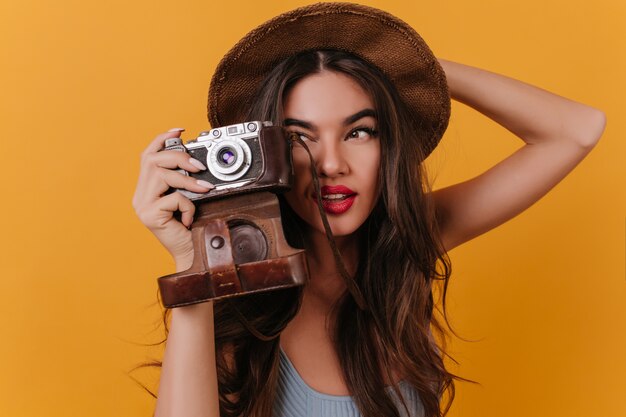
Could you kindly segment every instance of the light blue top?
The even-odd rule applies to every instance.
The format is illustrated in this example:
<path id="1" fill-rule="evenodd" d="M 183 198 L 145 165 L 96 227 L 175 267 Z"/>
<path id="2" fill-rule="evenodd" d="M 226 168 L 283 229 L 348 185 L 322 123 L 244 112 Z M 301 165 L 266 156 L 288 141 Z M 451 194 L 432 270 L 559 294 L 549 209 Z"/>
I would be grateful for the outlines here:
<path id="1" fill-rule="evenodd" d="M 273 417 L 362 417 L 351 396 L 338 396 L 321 393 L 308 386 L 301 377 L 281 347 L 279 374 L 276 401 L 274 405 Z M 418 417 L 423 416 L 423 408 L 417 392 L 412 386 L 404 381 L 399 382 L 400 390 L 410 411 L 408 416 L 391 386 L 386 388 L 398 406 L 401 417 Z"/>

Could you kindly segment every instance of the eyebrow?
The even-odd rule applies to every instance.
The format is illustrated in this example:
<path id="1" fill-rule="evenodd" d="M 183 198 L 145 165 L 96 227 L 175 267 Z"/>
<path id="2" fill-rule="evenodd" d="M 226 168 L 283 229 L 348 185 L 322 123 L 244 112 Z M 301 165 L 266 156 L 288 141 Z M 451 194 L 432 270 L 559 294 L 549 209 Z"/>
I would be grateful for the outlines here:
<path id="1" fill-rule="evenodd" d="M 360 111 L 344 119 L 343 125 L 346 126 L 351 124 L 365 117 L 371 117 L 376 118 L 376 112 L 372 109 L 368 108 Z M 316 128 L 309 122 L 301 120 L 290 118 L 284 119 L 284 126 L 298 126 L 312 131 L 316 131 Z"/>

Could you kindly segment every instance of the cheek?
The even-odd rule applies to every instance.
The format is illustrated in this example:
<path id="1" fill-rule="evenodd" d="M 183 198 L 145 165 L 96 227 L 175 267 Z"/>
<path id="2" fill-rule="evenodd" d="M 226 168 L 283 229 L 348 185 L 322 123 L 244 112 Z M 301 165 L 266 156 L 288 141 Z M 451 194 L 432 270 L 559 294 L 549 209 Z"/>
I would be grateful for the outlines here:
<path id="1" fill-rule="evenodd" d="M 292 190 L 293 191 L 304 186 L 311 177 L 310 168 L 310 160 L 307 152 L 303 149 L 299 147 L 293 149 L 292 157 L 294 176 L 294 182 Z"/>
<path id="2" fill-rule="evenodd" d="M 292 186 L 290 190 L 284 194 L 286 200 L 293 209 L 297 207 L 299 203 L 302 204 L 302 199 L 306 198 L 307 189 L 306 188 L 310 178 L 309 157 L 305 150 L 300 147 L 294 147 L 292 154 L 292 160 L 294 176 Z"/>
<path id="3" fill-rule="evenodd" d="M 359 173 L 360 181 L 362 186 L 372 189 L 378 188 L 379 173 L 381 168 L 380 163 L 380 155 L 378 148 L 374 148 L 360 154 L 353 163 Z"/>

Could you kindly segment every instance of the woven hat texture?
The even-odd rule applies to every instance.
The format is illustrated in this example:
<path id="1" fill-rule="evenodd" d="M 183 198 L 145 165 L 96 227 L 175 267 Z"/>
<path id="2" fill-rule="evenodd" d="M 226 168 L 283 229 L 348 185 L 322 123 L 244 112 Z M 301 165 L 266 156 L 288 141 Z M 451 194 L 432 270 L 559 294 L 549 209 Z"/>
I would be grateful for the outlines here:
<path id="1" fill-rule="evenodd" d="M 304 51 L 320 49 L 335 49 L 351 53 L 380 69 L 396 87 L 402 99 L 425 129 L 430 133 L 428 143 L 423 144 L 427 154 L 434 149 L 447 127 L 450 115 L 450 98 L 444 71 L 429 47 L 418 33 L 404 21 L 382 10 L 352 3 L 316 3 L 281 14 L 265 22 L 247 34 L 222 58 L 212 78 L 208 98 L 208 116 L 210 124 L 215 127 L 244 122 L 244 118 L 253 96 L 269 71 L 286 58 Z"/>

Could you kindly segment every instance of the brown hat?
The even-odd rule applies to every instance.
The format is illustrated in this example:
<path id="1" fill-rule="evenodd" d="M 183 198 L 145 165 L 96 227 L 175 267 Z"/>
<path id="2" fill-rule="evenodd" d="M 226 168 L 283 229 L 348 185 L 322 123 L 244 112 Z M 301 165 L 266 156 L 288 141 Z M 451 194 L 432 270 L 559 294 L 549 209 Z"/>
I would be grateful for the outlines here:
<path id="1" fill-rule="evenodd" d="M 350 3 L 317 3 L 286 12 L 269 20 L 250 32 L 227 53 L 218 65 L 211 82 L 208 100 L 208 118 L 212 127 L 216 127 L 243 122 L 251 100 L 266 75 L 281 61 L 300 52 L 319 49 L 333 49 L 349 52 L 381 70 L 396 87 L 401 97 L 425 128 L 432 132 L 429 143 L 425 144 L 426 155 L 434 149 L 447 127 L 450 114 L 450 98 L 444 71 L 430 49 L 417 32 L 406 23 L 391 14 L 371 7 Z"/>

